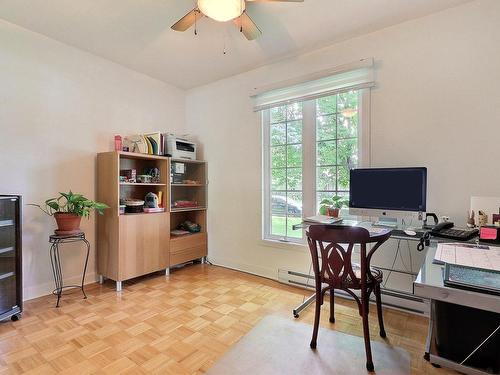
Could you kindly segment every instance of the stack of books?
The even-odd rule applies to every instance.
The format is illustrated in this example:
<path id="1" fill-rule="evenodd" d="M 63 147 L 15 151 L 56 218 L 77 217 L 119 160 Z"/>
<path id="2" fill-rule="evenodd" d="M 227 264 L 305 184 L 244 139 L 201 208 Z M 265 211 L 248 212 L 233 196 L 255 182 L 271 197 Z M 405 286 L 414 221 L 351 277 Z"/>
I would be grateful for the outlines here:
<path id="1" fill-rule="evenodd" d="M 154 155 L 163 155 L 166 153 L 164 140 L 166 136 L 160 132 L 155 132 L 153 133 L 149 133 L 132 135 L 124 137 L 123 146 L 128 148 L 129 152 L 133 152 Z"/>

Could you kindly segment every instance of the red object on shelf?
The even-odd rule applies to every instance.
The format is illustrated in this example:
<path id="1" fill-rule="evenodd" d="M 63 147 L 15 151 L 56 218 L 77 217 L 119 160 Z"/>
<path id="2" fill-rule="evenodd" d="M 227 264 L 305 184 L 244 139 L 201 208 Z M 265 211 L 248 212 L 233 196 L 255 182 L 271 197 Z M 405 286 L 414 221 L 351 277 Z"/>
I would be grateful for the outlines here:
<path id="1" fill-rule="evenodd" d="M 174 202 L 174 207 L 180 208 L 197 207 L 198 205 L 199 204 L 195 201 L 180 200 Z"/>
<path id="2" fill-rule="evenodd" d="M 119 135 L 115 135 L 114 139 L 115 147 L 115 151 L 122 151 L 122 137 Z"/>

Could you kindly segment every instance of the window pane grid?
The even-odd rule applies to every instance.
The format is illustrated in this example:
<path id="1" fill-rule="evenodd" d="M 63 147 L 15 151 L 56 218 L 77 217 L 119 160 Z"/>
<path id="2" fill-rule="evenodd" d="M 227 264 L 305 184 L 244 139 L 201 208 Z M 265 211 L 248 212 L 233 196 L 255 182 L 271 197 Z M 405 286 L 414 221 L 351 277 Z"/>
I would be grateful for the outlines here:
<path id="1" fill-rule="evenodd" d="M 270 152 L 271 158 L 276 157 L 271 162 L 271 205 L 269 214 L 270 220 L 270 234 L 282 239 L 293 238 L 302 239 L 302 231 L 292 231 L 292 225 L 300 222 L 302 214 L 302 136 L 303 117 L 301 113 L 303 104 L 296 103 L 271 109 L 270 124 L 271 133 Z M 273 121 L 273 116 L 277 117 L 278 121 Z"/>
<path id="2" fill-rule="evenodd" d="M 316 144 L 316 202 L 319 210 L 319 202 L 326 198 L 330 199 L 336 195 L 348 197 L 349 193 L 348 172 L 350 167 L 354 167 L 357 162 L 357 118 L 358 112 L 357 92 L 343 94 L 339 94 L 329 97 L 316 99 L 316 125 L 317 129 Z"/>
<path id="3" fill-rule="evenodd" d="M 303 230 L 292 230 L 292 226 L 301 222 L 303 214 L 312 215 L 322 199 L 331 199 L 336 195 L 348 198 L 349 194 L 349 169 L 356 166 L 358 162 L 358 126 L 361 119 L 358 112 L 358 90 L 300 103 L 291 103 L 264 111 L 266 143 L 266 161 L 267 169 L 264 174 L 266 183 L 265 218 L 265 237 L 275 239 L 303 243 Z M 303 210 L 303 202 L 308 205 Z"/>

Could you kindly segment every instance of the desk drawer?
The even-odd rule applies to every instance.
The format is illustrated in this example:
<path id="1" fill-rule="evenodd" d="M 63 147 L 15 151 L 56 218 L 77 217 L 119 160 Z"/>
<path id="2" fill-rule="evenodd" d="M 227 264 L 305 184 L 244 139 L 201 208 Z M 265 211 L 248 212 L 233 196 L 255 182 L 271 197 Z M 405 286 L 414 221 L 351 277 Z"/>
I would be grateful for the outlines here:
<path id="1" fill-rule="evenodd" d="M 198 245 L 194 247 L 182 250 L 175 253 L 171 253 L 170 258 L 170 265 L 172 266 L 186 262 L 201 258 L 207 255 L 207 249 L 206 244 L 201 244 L 203 245 Z"/>
<path id="2" fill-rule="evenodd" d="M 170 243 L 170 253 L 171 255 L 182 252 L 186 251 L 186 250 L 201 246 L 206 249 L 207 243 L 207 233 L 197 233 L 190 235 L 173 238 L 171 238 Z"/>

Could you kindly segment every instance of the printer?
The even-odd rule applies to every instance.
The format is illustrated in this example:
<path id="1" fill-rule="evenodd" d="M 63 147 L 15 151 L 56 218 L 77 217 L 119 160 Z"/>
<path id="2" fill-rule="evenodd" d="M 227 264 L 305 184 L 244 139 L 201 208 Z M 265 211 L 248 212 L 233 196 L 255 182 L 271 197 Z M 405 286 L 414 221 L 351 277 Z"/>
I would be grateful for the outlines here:
<path id="1" fill-rule="evenodd" d="M 164 139 L 165 145 L 164 150 L 166 150 L 166 154 L 174 158 L 179 159 L 196 160 L 196 143 L 190 141 L 186 139 L 178 137 L 174 134 L 165 134 Z"/>

